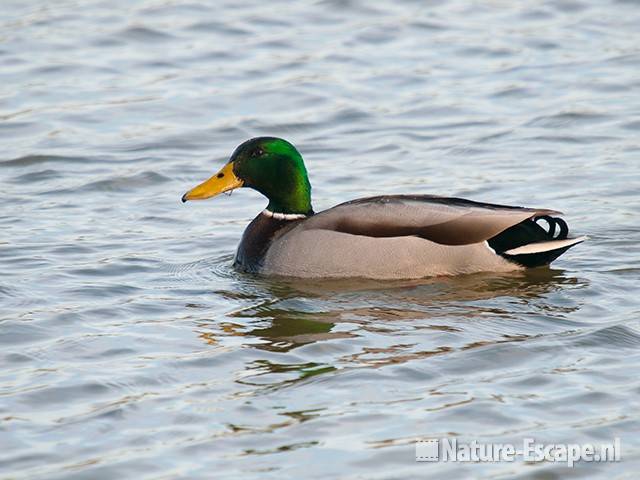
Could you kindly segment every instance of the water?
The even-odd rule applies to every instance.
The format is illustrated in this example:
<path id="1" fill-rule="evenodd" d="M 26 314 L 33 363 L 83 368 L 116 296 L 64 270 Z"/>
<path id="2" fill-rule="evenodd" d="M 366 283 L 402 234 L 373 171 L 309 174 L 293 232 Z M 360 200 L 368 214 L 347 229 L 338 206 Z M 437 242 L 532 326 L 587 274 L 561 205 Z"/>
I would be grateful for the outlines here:
<path id="1" fill-rule="evenodd" d="M 639 11 L 636 3 L 575 0 L 548 3 L 439 1 L 421 2 L 307 1 L 303 2 L 91 1 L 3 1 L 0 10 L 0 190 L 0 477 L 17 479 L 186 478 L 485 478 L 634 477 L 640 465 L 639 282 L 640 86 Z M 431 193 L 564 210 L 574 234 L 589 234 L 590 240 L 566 253 L 552 268 L 511 275 L 481 275 L 414 282 L 283 282 L 234 273 L 229 264 L 244 227 L 266 203 L 257 193 L 243 190 L 208 202 L 180 204 L 180 195 L 218 169 L 237 145 L 251 136 L 280 135 L 297 145 L 307 161 L 317 211 L 356 197 L 385 193 Z M 519 443 L 527 436 L 542 442 L 608 442 L 619 436 L 623 447 L 621 463 L 582 464 L 571 471 L 561 464 L 516 462 L 478 465 L 414 462 L 414 440 L 427 437 Z"/>

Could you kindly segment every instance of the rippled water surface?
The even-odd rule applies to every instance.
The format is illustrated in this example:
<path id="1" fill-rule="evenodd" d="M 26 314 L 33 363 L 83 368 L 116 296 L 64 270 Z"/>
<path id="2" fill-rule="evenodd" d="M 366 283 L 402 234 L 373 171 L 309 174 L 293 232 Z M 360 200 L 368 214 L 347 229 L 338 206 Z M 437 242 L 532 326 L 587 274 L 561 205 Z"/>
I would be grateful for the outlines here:
<path id="1" fill-rule="evenodd" d="M 61 479 L 166 478 L 484 478 L 635 477 L 640 466 L 639 300 L 640 211 L 640 6 L 635 2 L 568 0 L 549 2 L 380 1 L 208 2 L 171 0 L 121 1 L 3 1 L 0 6 L 0 349 L 0 477 Z M 260 195 L 246 189 L 208 202 L 180 204 L 182 193 L 214 172 L 241 141 L 261 134 L 284 136 L 300 148 L 310 173 L 316 211 L 355 197 L 383 193 L 432 193 L 563 210 L 574 232 L 591 238 L 562 257 L 551 268 L 510 275 L 480 275 L 405 283 L 272 281 L 236 273 L 229 264 L 244 227 L 266 203 Z M 415 463 L 414 440 L 427 437 L 518 443 L 526 436 L 542 442 L 608 442 L 619 436 L 623 447 L 621 463 L 583 464 L 572 470 L 552 463 Z"/>

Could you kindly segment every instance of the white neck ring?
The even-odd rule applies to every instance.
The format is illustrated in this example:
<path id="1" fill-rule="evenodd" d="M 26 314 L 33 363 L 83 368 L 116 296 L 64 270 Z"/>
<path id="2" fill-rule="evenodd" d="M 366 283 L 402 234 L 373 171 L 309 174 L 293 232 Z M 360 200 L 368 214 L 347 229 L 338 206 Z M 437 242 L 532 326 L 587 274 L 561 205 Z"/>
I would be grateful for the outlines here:
<path id="1" fill-rule="evenodd" d="M 262 213 L 267 216 L 279 220 L 296 220 L 304 218 L 307 218 L 307 216 L 303 214 L 290 214 L 275 212 L 273 212 L 265 208 Z"/>

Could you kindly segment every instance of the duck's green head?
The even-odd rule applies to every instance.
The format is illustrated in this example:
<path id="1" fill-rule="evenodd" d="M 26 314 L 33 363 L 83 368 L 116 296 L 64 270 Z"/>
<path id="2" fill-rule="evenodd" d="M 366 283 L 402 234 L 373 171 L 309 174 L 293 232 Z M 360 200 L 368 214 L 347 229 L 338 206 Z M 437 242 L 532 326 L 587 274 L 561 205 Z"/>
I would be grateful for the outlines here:
<path id="1" fill-rule="evenodd" d="M 248 187 L 257 190 L 269 199 L 268 209 L 272 212 L 307 215 L 312 213 L 310 195 L 311 189 L 303 160 L 300 154 L 292 144 L 285 140 L 273 137 L 258 137 L 246 141 L 236 148 L 227 164 L 216 174 L 209 179 L 185 193 L 182 198 L 183 201 L 209 198 L 240 187 Z"/>

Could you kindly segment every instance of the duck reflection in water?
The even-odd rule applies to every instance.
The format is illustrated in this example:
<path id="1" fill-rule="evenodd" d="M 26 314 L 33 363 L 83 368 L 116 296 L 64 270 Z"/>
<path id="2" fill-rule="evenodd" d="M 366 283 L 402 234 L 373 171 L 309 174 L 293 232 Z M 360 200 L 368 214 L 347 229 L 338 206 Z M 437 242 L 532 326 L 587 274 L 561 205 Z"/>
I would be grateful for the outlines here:
<path id="1" fill-rule="evenodd" d="M 382 328 L 393 328 L 393 321 L 412 321 L 417 328 L 458 331 L 460 319 L 470 321 L 480 316 L 492 314 L 505 318 L 514 317 L 522 313 L 518 307 L 534 305 L 548 314 L 565 315 L 580 308 L 575 304 L 566 304 L 551 297 L 554 292 L 569 288 L 583 288 L 586 281 L 565 274 L 565 270 L 541 268 L 509 274 L 480 274 L 396 282 L 364 280 L 309 281 L 297 280 L 272 281 L 239 274 L 233 291 L 217 292 L 237 301 L 239 295 L 252 302 L 251 306 L 237 310 L 227 315 L 227 321 L 222 322 L 223 335 L 254 337 L 263 341 L 251 345 L 257 349 L 284 352 L 315 342 L 358 336 L 358 330 L 373 331 Z M 491 300 L 506 298 L 509 302 L 499 301 L 495 307 Z M 437 320 L 438 324 L 425 324 L 425 320 Z M 344 325 L 356 325 L 355 329 L 347 329 Z"/>

